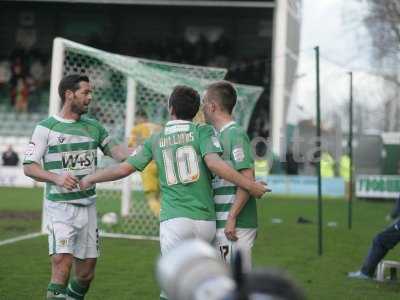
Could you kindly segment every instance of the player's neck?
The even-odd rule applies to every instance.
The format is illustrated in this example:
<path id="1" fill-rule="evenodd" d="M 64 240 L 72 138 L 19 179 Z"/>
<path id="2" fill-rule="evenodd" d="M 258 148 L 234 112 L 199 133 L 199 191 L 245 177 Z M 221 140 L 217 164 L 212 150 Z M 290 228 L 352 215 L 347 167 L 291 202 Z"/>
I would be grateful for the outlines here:
<path id="1" fill-rule="evenodd" d="M 186 120 L 175 117 L 177 116 L 172 114 L 170 117 L 170 121 L 174 121 L 179 120 L 185 121 L 192 122 L 192 120 Z"/>
<path id="2" fill-rule="evenodd" d="M 225 114 L 219 116 L 214 120 L 213 125 L 217 130 L 218 130 L 222 129 L 224 126 L 233 121 L 233 120 L 232 116 Z"/>
<path id="3" fill-rule="evenodd" d="M 60 117 L 67 120 L 74 120 L 76 121 L 80 119 L 80 115 L 76 113 L 71 111 L 67 106 L 63 106 L 63 107 L 59 113 L 59 117 Z"/>

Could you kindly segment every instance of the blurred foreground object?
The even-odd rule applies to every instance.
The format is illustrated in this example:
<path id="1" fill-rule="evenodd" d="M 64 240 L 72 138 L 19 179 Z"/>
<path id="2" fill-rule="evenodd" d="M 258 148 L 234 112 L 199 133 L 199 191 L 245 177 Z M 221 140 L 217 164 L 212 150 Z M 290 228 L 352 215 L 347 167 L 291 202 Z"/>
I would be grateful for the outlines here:
<path id="1" fill-rule="evenodd" d="M 220 261 L 216 250 L 206 243 L 200 240 L 188 240 L 165 255 L 160 258 L 157 265 L 157 279 L 161 289 L 165 291 L 170 300 L 187 300 L 191 299 L 196 300 L 205 299 L 209 300 L 230 299 L 225 297 L 231 295 L 235 288 L 235 284 L 227 266 Z"/>
<path id="2" fill-rule="evenodd" d="M 284 275 L 278 271 L 263 269 L 257 269 L 247 274 L 242 274 L 240 259 L 240 255 L 237 255 L 234 263 L 232 273 L 228 268 L 220 259 L 215 249 L 204 241 L 191 239 L 186 241 L 160 258 L 157 264 L 157 280 L 162 290 L 166 292 L 169 300 L 272 300 L 300 300 L 305 299 L 302 291 L 289 279 Z"/>

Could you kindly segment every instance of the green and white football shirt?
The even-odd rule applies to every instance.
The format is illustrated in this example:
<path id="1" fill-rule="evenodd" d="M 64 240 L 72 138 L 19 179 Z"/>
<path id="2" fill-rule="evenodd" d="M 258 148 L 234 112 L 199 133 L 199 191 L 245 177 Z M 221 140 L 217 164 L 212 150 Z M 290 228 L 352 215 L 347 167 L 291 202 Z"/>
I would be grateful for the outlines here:
<path id="1" fill-rule="evenodd" d="M 160 216 L 161 221 L 179 217 L 184 217 L 197 220 L 215 220 L 215 212 L 213 200 L 213 195 L 211 183 L 211 174 L 203 159 L 204 156 L 209 153 L 222 153 L 222 149 L 212 127 L 208 125 L 199 125 L 188 121 L 179 120 L 169 121 L 161 132 L 153 135 L 145 141 L 144 145 L 130 156 L 126 161 L 141 172 L 153 158 L 158 166 L 162 196 L 162 200 Z"/>
<path id="2" fill-rule="evenodd" d="M 57 116 L 52 116 L 38 123 L 34 130 L 31 140 L 25 153 L 23 164 L 37 163 L 42 164 L 44 169 L 50 172 L 58 174 L 69 173 L 79 178 L 95 172 L 97 164 L 97 148 L 100 148 L 104 154 L 109 155 L 113 142 L 105 129 L 95 120 L 83 117 L 76 121 L 63 119 Z M 95 200 L 95 186 L 83 191 L 78 188 L 71 191 L 51 183 L 46 183 L 46 199 L 51 201 L 64 202 L 86 205 L 92 204 Z"/>
<path id="3" fill-rule="evenodd" d="M 237 171 L 254 168 L 254 161 L 250 141 L 245 131 L 233 121 L 227 124 L 219 131 L 218 136 L 224 150 L 222 158 Z M 235 200 L 235 196 L 237 188 L 234 184 L 217 176 L 213 180 L 214 198 L 217 221 L 217 228 L 224 228 L 230 208 Z M 256 202 L 254 198 L 250 197 L 238 216 L 236 226 L 238 228 L 257 228 L 257 213 Z"/>

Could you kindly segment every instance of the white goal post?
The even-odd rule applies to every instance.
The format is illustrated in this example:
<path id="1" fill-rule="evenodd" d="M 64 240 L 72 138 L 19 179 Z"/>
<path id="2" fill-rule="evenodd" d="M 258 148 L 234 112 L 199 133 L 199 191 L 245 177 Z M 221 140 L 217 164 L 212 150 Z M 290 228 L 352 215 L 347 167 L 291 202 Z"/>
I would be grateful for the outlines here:
<path id="1" fill-rule="evenodd" d="M 97 119 L 109 132 L 111 136 L 126 144 L 135 121 L 135 117 L 139 110 L 144 111 L 150 122 L 163 125 L 168 117 L 167 99 L 173 88 L 177 85 L 188 85 L 202 93 L 208 84 L 216 80 L 223 79 L 226 73 L 226 69 L 163 62 L 125 56 L 107 52 L 61 38 L 55 38 L 53 45 L 49 109 L 49 115 L 54 115 L 58 113 L 61 101 L 58 95 L 58 85 L 62 77 L 72 73 L 76 73 L 88 76 L 93 86 L 93 98 L 89 111 L 90 116 Z M 154 239 L 158 234 L 158 221 L 152 214 L 140 189 L 140 175 L 135 175 L 116 182 L 97 185 L 98 212 L 100 216 L 108 212 L 112 212 L 118 215 L 118 221 L 111 225 L 101 225 L 101 230 L 109 236 L 123 237 L 125 236 Z M 238 104 L 235 112 L 238 122 L 247 128 L 253 108 L 262 91 L 260 87 L 237 85 L 238 95 Z M 102 156 L 99 160 L 100 167 L 115 163 L 110 159 Z M 46 221 L 43 213 L 42 232 L 46 232 Z"/>
<path id="2" fill-rule="evenodd" d="M 53 44 L 53 50 L 51 72 L 50 92 L 49 111 L 49 116 L 57 114 L 60 109 L 61 100 L 58 94 L 58 84 L 62 79 L 64 71 L 65 48 L 69 46 L 90 49 L 89 47 L 82 45 L 60 38 L 55 38 Z M 125 133 L 124 137 L 126 142 L 129 138 L 130 130 L 135 121 L 135 108 L 136 86 L 135 80 L 131 77 L 127 77 L 126 113 L 125 126 Z M 129 214 L 132 184 L 130 178 L 124 178 L 122 185 L 122 194 L 121 215 L 126 216 Z M 46 229 L 44 228 L 45 222 L 42 222 L 42 233 Z"/>

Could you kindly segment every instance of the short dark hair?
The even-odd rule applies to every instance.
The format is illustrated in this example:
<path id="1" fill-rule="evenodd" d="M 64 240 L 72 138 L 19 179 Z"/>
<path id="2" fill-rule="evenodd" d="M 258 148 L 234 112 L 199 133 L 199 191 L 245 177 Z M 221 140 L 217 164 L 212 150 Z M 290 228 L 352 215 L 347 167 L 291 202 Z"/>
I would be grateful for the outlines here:
<path id="1" fill-rule="evenodd" d="M 83 81 L 89 83 L 89 79 L 88 76 L 76 74 L 72 74 L 64 77 L 60 82 L 58 88 L 58 92 L 61 99 L 62 104 L 64 104 L 65 100 L 65 93 L 68 89 L 74 92 L 80 88 L 79 83 Z"/>
<path id="2" fill-rule="evenodd" d="M 235 105 L 237 101 L 237 93 L 235 88 L 232 83 L 228 82 L 230 81 L 221 80 L 216 82 L 209 85 L 208 85 L 207 89 L 211 94 L 216 96 L 217 102 L 218 100 L 221 105 L 221 107 L 230 114 L 231 114 Z"/>
<path id="3" fill-rule="evenodd" d="M 198 112 L 200 105 L 200 96 L 198 92 L 192 88 L 187 86 L 181 85 L 177 85 L 173 90 L 170 96 L 169 101 L 169 107 L 172 107 L 177 118 L 184 120 L 192 120 Z"/>

